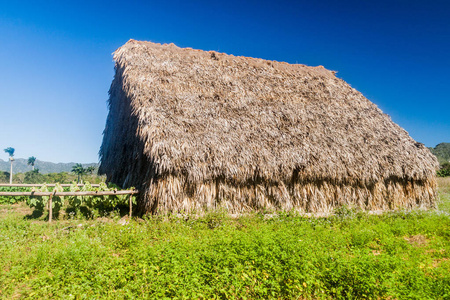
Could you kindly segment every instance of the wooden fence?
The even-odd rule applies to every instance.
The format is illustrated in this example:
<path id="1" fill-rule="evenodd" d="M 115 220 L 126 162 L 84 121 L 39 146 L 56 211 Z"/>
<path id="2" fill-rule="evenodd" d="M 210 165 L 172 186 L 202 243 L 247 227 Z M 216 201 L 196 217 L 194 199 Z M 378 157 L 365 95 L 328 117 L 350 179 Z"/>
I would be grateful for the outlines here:
<path id="1" fill-rule="evenodd" d="M 111 191 L 88 191 L 66 192 L 59 192 L 55 191 L 51 192 L 33 192 L 35 191 L 27 192 L 0 192 L 0 196 L 27 196 L 31 197 L 36 196 L 45 196 L 49 197 L 48 207 L 49 213 L 49 218 L 48 222 L 52 222 L 52 198 L 55 196 L 89 196 L 122 195 L 129 195 L 129 217 L 132 218 L 132 196 L 138 194 L 138 190 L 113 190 Z M 6 184 L 1 184 L 0 186 L 17 187 L 22 187 L 43 186 L 41 185 L 30 185 Z M 49 184 L 46 186 L 55 186 L 55 184 Z M 71 185 L 65 185 L 61 184 L 62 187 Z M 94 187 L 94 185 L 90 185 Z"/>
<path id="2" fill-rule="evenodd" d="M 43 184 L 6 184 L 0 183 L 0 187 L 41 187 L 45 185 Z M 72 186 L 72 184 L 58 184 L 62 187 L 68 187 Z M 56 184 L 44 184 L 48 187 L 55 187 Z M 97 184 L 89 184 L 93 187 L 98 187 L 101 185 Z M 82 187 L 85 185 L 83 184 L 77 184 L 78 187 Z"/>

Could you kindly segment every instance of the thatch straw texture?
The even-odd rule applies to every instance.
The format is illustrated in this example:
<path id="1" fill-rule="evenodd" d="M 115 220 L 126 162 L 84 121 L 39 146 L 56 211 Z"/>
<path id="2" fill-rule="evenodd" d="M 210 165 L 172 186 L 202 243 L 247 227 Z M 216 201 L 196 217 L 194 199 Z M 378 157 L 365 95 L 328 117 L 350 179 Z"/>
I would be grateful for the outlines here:
<path id="1" fill-rule="evenodd" d="M 361 94 L 323 67 L 311 67 L 190 49 L 181 49 L 172 44 L 164 45 L 131 40 L 115 52 L 116 72 L 110 91 L 109 112 L 100 153 L 101 161 L 100 172 L 107 174 L 108 180 L 125 187 L 134 186 L 145 192 L 139 201 L 142 212 L 199 211 L 223 206 L 231 212 L 240 212 L 256 209 L 294 209 L 305 212 L 327 212 L 338 206 L 345 204 L 371 210 L 390 209 L 401 207 L 429 207 L 435 205 L 435 173 L 438 163 L 428 149 L 415 141 L 385 114 Z"/>

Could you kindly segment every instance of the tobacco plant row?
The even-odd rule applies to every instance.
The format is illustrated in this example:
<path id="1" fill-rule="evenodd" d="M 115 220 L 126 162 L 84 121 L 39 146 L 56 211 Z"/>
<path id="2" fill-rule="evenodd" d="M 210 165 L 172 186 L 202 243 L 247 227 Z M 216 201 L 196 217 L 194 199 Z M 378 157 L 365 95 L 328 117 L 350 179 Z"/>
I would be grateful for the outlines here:
<path id="1" fill-rule="evenodd" d="M 80 215 L 80 212 L 88 216 L 95 216 L 104 214 L 122 206 L 124 207 L 128 205 L 129 195 L 109 195 L 105 196 L 52 196 L 52 208 L 54 213 L 58 214 L 60 210 L 64 208 L 68 212 L 72 215 L 76 214 Z M 94 187 L 88 182 L 79 188 L 75 182 L 69 187 L 63 187 L 57 183 L 54 187 L 50 187 L 45 184 L 40 187 L 0 187 L 0 191 L 5 192 L 56 192 L 69 192 L 108 191 L 119 190 L 120 188 L 115 185 L 102 183 L 98 186 Z M 0 204 L 14 204 L 20 202 L 26 202 L 28 206 L 38 211 L 43 211 L 48 209 L 49 196 L 35 196 L 31 197 L 27 196 L 0 196 Z M 134 196 L 132 200 L 135 205 L 136 201 Z"/>

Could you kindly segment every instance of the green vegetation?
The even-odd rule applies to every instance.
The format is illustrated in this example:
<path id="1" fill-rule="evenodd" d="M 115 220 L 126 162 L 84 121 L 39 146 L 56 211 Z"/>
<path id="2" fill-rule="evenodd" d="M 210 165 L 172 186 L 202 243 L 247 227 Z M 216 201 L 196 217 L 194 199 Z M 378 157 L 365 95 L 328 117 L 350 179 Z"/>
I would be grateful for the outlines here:
<path id="1" fill-rule="evenodd" d="M 0 196 L 0 204 L 13 204 L 26 201 L 29 197 L 21 196 L 10 197 L 8 196 Z M 31 188 L 23 187 L 0 187 L 0 192 L 27 192 L 31 191 Z"/>
<path id="2" fill-rule="evenodd" d="M 86 218 L 90 219 L 102 216 L 106 216 L 116 209 L 124 208 L 129 209 L 129 195 L 106 195 L 104 196 L 76 196 L 54 197 L 52 199 L 52 206 L 55 219 L 59 217 L 62 219 L 67 218 Z M 89 182 L 86 182 L 84 186 L 79 187 L 74 183 L 68 188 L 65 189 L 58 184 L 54 187 L 48 187 L 45 185 L 34 191 L 47 192 L 56 190 L 58 192 L 68 191 L 72 192 L 107 191 L 117 190 L 117 186 L 113 185 L 108 186 L 104 183 L 100 183 L 99 187 L 92 187 Z M 28 199 L 27 200 L 27 204 L 38 211 L 36 214 L 43 215 L 44 211 L 48 206 L 49 197 L 33 197 Z M 61 216 L 58 214 L 63 207 L 65 210 L 65 214 Z M 132 196 L 132 200 L 136 205 L 136 199 Z"/>
<path id="3" fill-rule="evenodd" d="M 32 171 L 33 171 L 35 167 L 36 157 L 32 156 L 28 158 L 27 165 L 31 165 L 32 167 Z"/>
<path id="4" fill-rule="evenodd" d="M 90 174 L 92 175 L 95 170 L 95 166 L 91 166 L 84 168 L 82 164 L 78 163 L 72 167 L 72 172 L 78 176 L 78 180 L 77 181 L 78 183 L 82 183 L 82 177 L 85 175 Z"/>
<path id="5" fill-rule="evenodd" d="M 75 181 L 81 182 L 83 180 L 93 183 L 97 184 L 101 182 L 105 182 L 105 176 L 100 176 L 96 174 L 96 167 L 92 166 L 83 167 L 81 164 L 78 164 L 72 168 L 78 173 L 61 172 L 59 173 L 52 173 L 42 174 L 39 168 L 36 168 L 30 171 L 22 173 L 18 173 L 14 174 L 12 182 L 15 184 L 34 184 L 53 183 L 57 182 L 60 183 L 69 184 Z M 0 171 L 0 183 L 9 183 L 10 173 Z"/>
<path id="6" fill-rule="evenodd" d="M 450 177 L 445 177 L 447 178 L 438 178 L 439 192 L 438 192 L 440 200 L 439 206 L 439 210 L 440 209 L 445 212 L 450 213 Z"/>
<path id="7" fill-rule="evenodd" d="M 0 206 L 0 298 L 59 299 L 127 299 L 131 298 L 226 299 L 275 299 L 446 299 L 450 298 L 450 178 L 438 178 L 440 198 L 439 211 L 403 211 L 378 215 L 370 215 L 345 208 L 338 210 L 335 216 L 327 218 L 309 218 L 287 213 L 271 214 L 253 214 L 232 218 L 221 212 L 212 212 L 204 216 L 151 216 L 145 219 L 120 219 L 120 214 L 112 212 L 111 217 L 92 220 L 61 220 L 48 225 L 44 215 L 31 221 L 32 213 L 24 204 Z"/>
<path id="8" fill-rule="evenodd" d="M 7 147 L 9 148 L 5 148 L 4 151 L 4 152 L 8 154 L 11 159 L 14 155 L 15 149 L 11 147 Z"/>
<path id="9" fill-rule="evenodd" d="M 35 164 L 35 168 L 39 168 L 41 173 L 44 174 L 51 173 L 70 172 L 72 168 L 75 163 L 56 163 L 44 161 L 36 159 Z M 15 173 L 24 173 L 30 171 L 30 165 L 28 165 L 28 159 L 20 158 L 15 157 L 14 166 Z M 10 170 L 10 164 L 9 160 L 7 161 L 0 159 L 0 171 L 4 171 L 9 172 Z M 98 167 L 98 163 L 87 163 L 82 166 L 86 168 L 92 166 L 96 168 Z"/>
<path id="10" fill-rule="evenodd" d="M 52 199 L 52 204 L 54 219 L 61 218 L 94 218 L 108 215 L 116 209 L 120 211 L 121 208 L 129 209 L 129 195 L 105 195 L 103 196 L 70 196 L 60 197 L 54 196 Z M 76 183 L 72 183 L 71 187 L 62 187 L 59 183 L 54 187 L 50 187 L 46 185 L 39 187 L 0 187 L 0 192 L 28 192 L 32 191 L 39 192 L 69 192 L 109 191 L 118 190 L 118 187 L 112 184 L 108 185 L 102 182 L 98 187 L 92 187 L 90 183 L 86 182 L 84 186 L 78 187 Z M 28 206 L 35 209 L 34 215 L 42 216 L 48 207 L 49 197 L 44 196 L 40 197 L 16 196 L 12 197 L 8 196 L 0 196 L 0 204 L 13 204 L 21 202 L 26 202 Z M 65 211 L 62 215 L 58 214 L 63 207 Z M 132 196 L 132 202 L 136 204 L 135 196 Z"/>
<path id="11" fill-rule="evenodd" d="M 70 173 L 66 172 L 54 173 L 41 174 L 39 169 L 37 167 L 35 170 L 23 173 L 18 173 L 14 174 L 13 179 L 13 183 L 18 184 L 23 184 L 21 183 L 30 184 L 34 184 L 53 183 L 58 182 L 63 184 L 69 184 L 77 180 L 77 175 Z M 98 184 L 105 181 L 105 176 L 99 176 L 95 174 L 88 174 L 83 176 L 83 179 L 88 182 Z M 9 183 L 9 172 L 0 172 L 0 183 Z"/>
<path id="12" fill-rule="evenodd" d="M 450 163 L 444 163 L 443 165 L 442 163 L 440 170 L 437 171 L 437 175 L 440 177 L 446 177 L 450 176 Z"/>
<path id="13" fill-rule="evenodd" d="M 430 148 L 431 152 L 437 157 L 441 165 L 442 164 L 446 162 L 450 162 L 450 143 L 440 143 L 434 148 Z"/>
<path id="14" fill-rule="evenodd" d="M 434 148 L 429 148 L 431 151 L 437 158 L 440 164 L 440 170 L 436 174 L 440 177 L 445 177 L 450 176 L 450 143 L 440 143 Z"/>
<path id="15" fill-rule="evenodd" d="M 9 179 L 10 175 L 8 172 L 0 171 L 0 183 L 9 183 Z"/>

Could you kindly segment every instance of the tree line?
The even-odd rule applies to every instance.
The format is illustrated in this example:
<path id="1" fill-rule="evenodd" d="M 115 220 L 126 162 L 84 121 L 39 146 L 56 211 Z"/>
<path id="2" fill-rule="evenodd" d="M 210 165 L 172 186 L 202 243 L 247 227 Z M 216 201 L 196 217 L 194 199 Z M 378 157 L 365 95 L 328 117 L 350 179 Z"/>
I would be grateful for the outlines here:
<path id="1" fill-rule="evenodd" d="M 10 173 L 6 172 L 0 171 L 0 183 L 7 183 L 9 177 L 9 184 L 16 183 L 36 184 L 41 183 L 51 183 L 55 182 L 62 183 L 70 183 L 75 181 L 82 184 L 84 179 L 92 183 L 104 182 L 104 177 L 93 173 L 97 170 L 94 166 L 86 167 L 79 163 L 75 164 L 72 168 L 71 173 L 66 172 L 43 174 L 40 173 L 38 168 L 35 168 L 36 157 L 33 156 L 29 157 L 27 163 L 32 168 L 29 172 L 13 174 L 13 167 L 15 148 L 9 147 L 4 149 L 4 152 L 8 154 L 10 163 Z"/>

